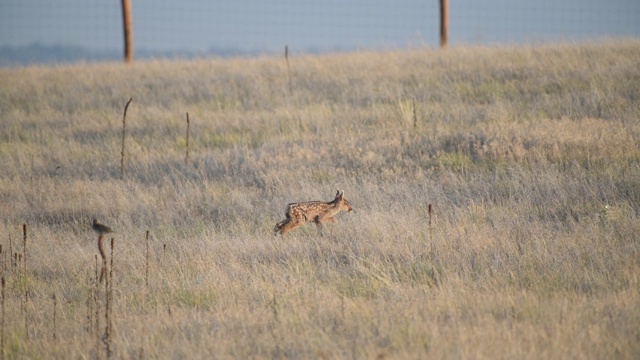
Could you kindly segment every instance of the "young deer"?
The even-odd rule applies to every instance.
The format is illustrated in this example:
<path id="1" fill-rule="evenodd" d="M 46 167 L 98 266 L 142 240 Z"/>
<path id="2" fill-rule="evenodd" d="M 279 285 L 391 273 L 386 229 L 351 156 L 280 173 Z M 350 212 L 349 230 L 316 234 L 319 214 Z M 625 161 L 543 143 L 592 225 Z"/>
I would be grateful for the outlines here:
<path id="1" fill-rule="evenodd" d="M 334 216 L 341 211 L 351 212 L 352 208 L 347 199 L 344 198 L 344 192 L 338 190 L 335 199 L 329 202 L 313 201 L 308 202 L 292 203 L 288 204 L 286 214 L 286 218 L 275 225 L 274 231 L 277 236 L 278 231 L 283 235 L 292 230 L 308 222 L 314 222 L 322 236 L 322 224 L 328 222 L 336 222 Z"/>

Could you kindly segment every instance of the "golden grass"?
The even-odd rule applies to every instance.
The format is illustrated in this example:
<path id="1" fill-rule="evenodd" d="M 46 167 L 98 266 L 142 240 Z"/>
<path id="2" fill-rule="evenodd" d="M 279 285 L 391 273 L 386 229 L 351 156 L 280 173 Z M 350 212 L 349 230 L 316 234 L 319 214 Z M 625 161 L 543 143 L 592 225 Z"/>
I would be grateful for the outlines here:
<path id="1" fill-rule="evenodd" d="M 640 42 L 633 40 L 527 47 L 463 48 L 317 56 L 291 58 L 291 95 L 285 59 L 270 58 L 66 66 L 0 70 L 0 240 L 6 289 L 5 358 L 104 358 L 104 348 L 87 329 L 87 304 L 97 251 L 90 221 L 95 217 L 115 230 L 112 351 L 115 358 L 634 358 L 640 357 L 639 213 L 640 209 Z M 329 200 L 337 189 L 343 189 L 355 211 L 340 215 L 323 239 L 312 226 L 301 227 L 283 239 L 270 233 L 290 201 Z M 11 269 L 9 241 L 15 254 L 21 252 L 22 223 L 29 224 L 28 270 Z M 124 181 L 119 178 L 123 107 L 130 96 L 134 99 L 128 111 Z M 189 162 L 185 164 L 185 112 L 190 114 Z M 432 239 L 428 226 L 428 204 L 433 204 Z M 57 297 L 56 325 L 53 329 L 53 294 Z M 144 235 L 150 231 L 148 260 Z M 147 260 L 149 265 L 149 287 L 145 286 Z"/>

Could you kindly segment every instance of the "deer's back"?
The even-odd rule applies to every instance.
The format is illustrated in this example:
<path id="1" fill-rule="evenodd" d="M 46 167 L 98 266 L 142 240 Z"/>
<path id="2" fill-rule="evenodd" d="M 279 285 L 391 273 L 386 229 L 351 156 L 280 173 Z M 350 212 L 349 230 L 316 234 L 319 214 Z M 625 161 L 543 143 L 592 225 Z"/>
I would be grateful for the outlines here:
<path id="1" fill-rule="evenodd" d="M 288 204 L 288 214 L 292 217 L 303 217 L 309 220 L 311 220 L 317 216 L 325 213 L 330 210 L 331 205 L 327 203 L 319 201 L 312 201 L 306 202 L 292 203 Z"/>

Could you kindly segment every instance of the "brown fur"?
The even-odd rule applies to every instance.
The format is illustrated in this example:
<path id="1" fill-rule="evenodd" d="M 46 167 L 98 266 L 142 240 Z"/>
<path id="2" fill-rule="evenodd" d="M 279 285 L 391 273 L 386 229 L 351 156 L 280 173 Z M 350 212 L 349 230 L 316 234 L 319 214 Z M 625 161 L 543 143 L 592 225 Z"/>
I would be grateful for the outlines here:
<path id="1" fill-rule="evenodd" d="M 283 235 L 292 230 L 306 223 L 311 222 L 315 223 L 320 233 L 322 234 L 322 223 L 335 222 L 334 216 L 343 211 L 349 212 L 353 210 L 347 199 L 344 198 L 344 192 L 337 191 L 335 199 L 329 202 L 313 201 L 308 202 L 290 203 L 287 207 L 286 218 L 275 225 L 274 231 L 276 235 L 279 231 Z"/>

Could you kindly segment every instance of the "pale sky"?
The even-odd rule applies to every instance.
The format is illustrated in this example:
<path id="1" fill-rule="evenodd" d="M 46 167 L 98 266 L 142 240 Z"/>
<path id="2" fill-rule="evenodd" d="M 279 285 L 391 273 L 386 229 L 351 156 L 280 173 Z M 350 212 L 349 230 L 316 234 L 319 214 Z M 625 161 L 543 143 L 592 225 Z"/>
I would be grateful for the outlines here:
<path id="1" fill-rule="evenodd" d="M 188 51 L 205 52 L 212 48 L 231 47 L 244 50 L 279 51 L 286 45 L 299 51 L 320 50 L 390 48 L 421 45 L 438 46 L 438 0 L 173 0 L 132 0 L 135 50 Z M 617 37 L 640 37 L 640 0 L 450 0 L 450 45 L 469 44 L 514 43 Z M 122 49 L 121 11 L 120 0 L 0 0 L 0 46 L 26 46 L 31 44 L 79 46 L 96 50 Z"/>

